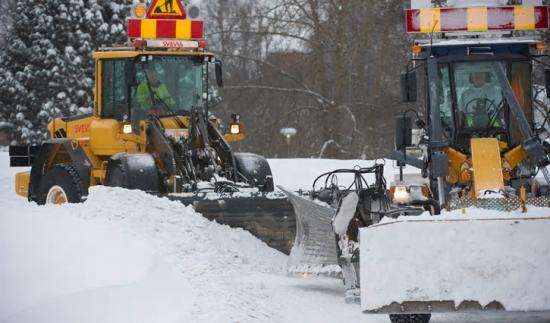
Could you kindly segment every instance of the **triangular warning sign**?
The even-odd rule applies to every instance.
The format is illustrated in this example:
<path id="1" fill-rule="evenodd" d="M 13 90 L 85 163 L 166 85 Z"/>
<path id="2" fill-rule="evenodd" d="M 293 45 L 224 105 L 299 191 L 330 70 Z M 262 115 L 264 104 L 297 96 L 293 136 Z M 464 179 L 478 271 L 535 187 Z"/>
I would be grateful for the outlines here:
<path id="1" fill-rule="evenodd" d="M 147 14 L 147 17 L 153 19 L 186 19 L 186 14 L 184 10 L 180 0 L 154 0 L 149 7 Z"/>

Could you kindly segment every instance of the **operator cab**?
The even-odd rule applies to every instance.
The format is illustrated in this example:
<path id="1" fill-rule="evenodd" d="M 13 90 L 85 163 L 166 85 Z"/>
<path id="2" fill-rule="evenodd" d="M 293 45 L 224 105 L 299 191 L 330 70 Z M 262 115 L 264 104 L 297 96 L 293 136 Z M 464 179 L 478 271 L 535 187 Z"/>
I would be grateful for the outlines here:
<path id="1" fill-rule="evenodd" d="M 193 107 L 202 106 L 203 92 L 207 89 L 203 89 L 203 61 L 198 57 L 158 56 L 148 60 L 146 56 L 141 56 L 135 65 L 134 77 L 135 83 L 132 87 L 131 100 L 132 121 L 144 119 L 148 115 L 153 115 L 161 117 L 167 115 L 189 115 Z"/>
<path id="2" fill-rule="evenodd" d="M 102 68 L 101 114 L 103 118 L 113 118 L 131 123 L 135 130 L 139 129 L 139 122 L 149 117 L 189 116 L 193 107 L 204 107 L 203 97 L 206 92 L 204 77 L 206 61 L 205 56 L 189 55 L 158 55 L 144 54 L 134 57 L 101 60 Z"/>
<path id="3" fill-rule="evenodd" d="M 531 92 L 527 89 L 531 89 L 531 65 L 528 59 L 522 58 L 506 58 L 502 56 L 497 56 L 487 60 L 483 57 L 469 56 L 442 56 L 438 66 L 438 75 L 440 80 L 439 99 L 439 106 L 444 137 L 452 145 L 466 154 L 470 153 L 470 139 L 492 137 L 496 138 L 510 146 L 515 146 L 521 142 L 521 135 L 512 116 L 504 95 L 502 85 L 498 82 L 494 69 L 495 64 L 504 67 L 506 74 L 515 94 L 526 117 L 531 124 L 534 122 Z"/>

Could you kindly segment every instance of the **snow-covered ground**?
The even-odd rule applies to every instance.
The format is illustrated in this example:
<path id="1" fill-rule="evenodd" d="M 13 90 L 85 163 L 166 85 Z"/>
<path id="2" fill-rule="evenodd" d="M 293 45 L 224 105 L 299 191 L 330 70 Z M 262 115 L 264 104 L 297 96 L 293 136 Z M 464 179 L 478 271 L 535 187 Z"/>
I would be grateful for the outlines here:
<path id="1" fill-rule="evenodd" d="M 360 306 L 344 304 L 343 287 L 340 280 L 320 277 L 292 277 L 285 274 L 287 257 L 264 244 L 247 232 L 208 221 L 188 207 L 136 191 L 100 187 L 92 189 L 85 204 L 41 207 L 30 203 L 13 192 L 14 173 L 19 170 L 8 168 L 7 153 L 0 152 L 0 288 L 0 322 L 241 322 L 389 322 L 386 316 L 361 315 Z M 353 167 L 358 161 L 270 160 L 277 184 L 294 189 L 309 187 L 313 178 L 324 171 L 340 167 Z M 500 318 L 467 315 L 435 316 L 431 322 L 550 322 L 550 318 L 537 315 L 523 315 L 520 320 L 508 317 Z"/>

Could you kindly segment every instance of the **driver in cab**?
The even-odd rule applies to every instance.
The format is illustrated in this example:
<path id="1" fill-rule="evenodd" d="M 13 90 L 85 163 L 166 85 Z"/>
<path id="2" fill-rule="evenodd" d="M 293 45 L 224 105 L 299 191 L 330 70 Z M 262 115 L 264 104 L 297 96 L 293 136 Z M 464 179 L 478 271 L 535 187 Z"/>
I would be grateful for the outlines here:
<path id="1" fill-rule="evenodd" d="M 145 71 L 143 81 L 138 85 L 136 93 L 136 99 L 139 106 L 140 110 L 150 116 L 161 116 L 167 112 L 175 105 L 175 101 L 171 95 L 166 84 L 159 79 L 157 70 L 153 64 L 147 64 L 144 69 Z"/>
<path id="2" fill-rule="evenodd" d="M 460 98 L 460 108 L 465 118 L 465 126 L 469 128 L 474 128 L 485 127 L 489 124 L 494 127 L 500 127 L 499 121 L 496 116 L 492 115 L 497 111 L 502 100 L 502 95 L 499 89 L 490 82 L 491 73 L 483 71 L 475 71 L 470 73 L 469 78 L 469 82 L 471 85 L 462 94 Z M 489 123 L 489 118 L 493 117 L 493 121 Z"/>

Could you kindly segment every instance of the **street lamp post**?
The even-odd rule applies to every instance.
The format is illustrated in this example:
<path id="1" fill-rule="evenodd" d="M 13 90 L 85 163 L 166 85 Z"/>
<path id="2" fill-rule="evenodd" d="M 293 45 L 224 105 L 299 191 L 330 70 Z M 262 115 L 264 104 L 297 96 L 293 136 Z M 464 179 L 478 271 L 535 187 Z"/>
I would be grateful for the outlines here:
<path id="1" fill-rule="evenodd" d="M 290 155 L 290 145 L 292 137 L 296 135 L 297 134 L 297 130 L 294 128 L 283 128 L 280 130 L 281 136 L 282 134 L 285 138 L 287 143 L 287 151 L 288 157 L 292 157 Z"/>

